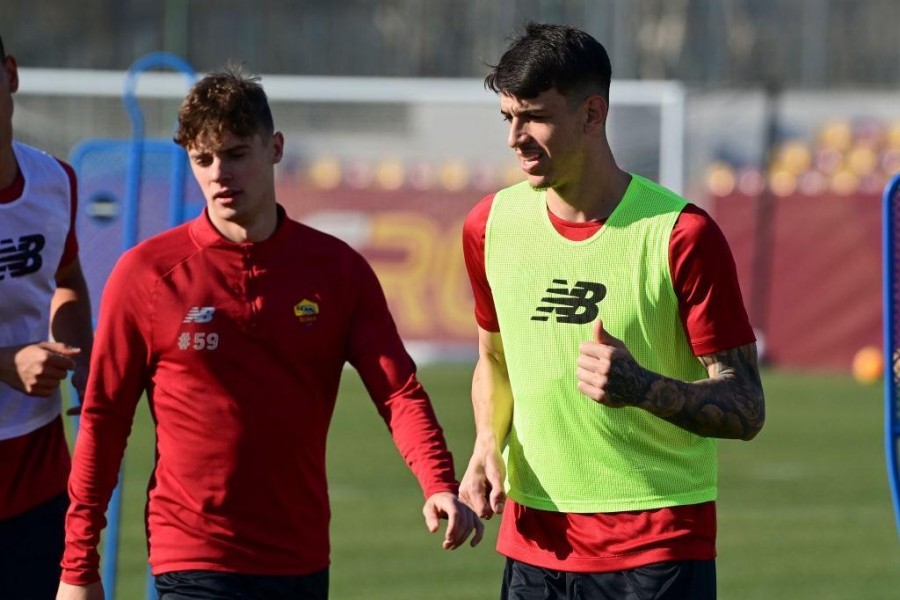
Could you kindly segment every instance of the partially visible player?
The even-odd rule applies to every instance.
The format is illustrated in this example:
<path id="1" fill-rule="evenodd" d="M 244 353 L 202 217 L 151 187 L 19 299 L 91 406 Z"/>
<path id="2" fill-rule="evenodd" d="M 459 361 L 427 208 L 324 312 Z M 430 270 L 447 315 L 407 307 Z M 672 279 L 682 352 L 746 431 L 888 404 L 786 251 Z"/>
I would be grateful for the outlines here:
<path id="1" fill-rule="evenodd" d="M 326 439 L 344 366 L 348 361 L 357 370 L 404 459 L 418 479 L 426 499 L 423 510 L 428 530 L 437 531 L 440 517 L 448 520 L 442 547 L 456 549 L 472 535 L 472 546 L 482 538 L 482 524 L 458 498 L 453 462 L 429 399 L 399 336 L 377 278 L 364 258 L 340 240 L 291 220 L 277 201 L 273 169 L 283 156 L 284 136 L 276 130 L 265 93 L 257 81 L 233 69 L 203 77 L 189 92 L 180 109 L 176 141 L 187 149 L 194 176 L 207 200 L 205 212 L 192 221 L 147 240 L 123 255 L 111 274 L 103 294 L 94 355 L 73 463 L 60 599 L 102 598 L 97 549 L 106 509 L 139 398 L 145 390 L 156 426 L 157 456 L 146 511 L 150 562 L 160 600 L 230 598 L 327 599 L 330 556 L 328 495 L 325 468 Z M 372 536 L 378 538 L 378 522 L 372 522 Z"/>
<path id="2" fill-rule="evenodd" d="M 605 48 L 590 35 L 573 27 L 532 24 L 515 37 L 484 83 L 500 96 L 500 112 L 509 123 L 507 143 L 516 154 L 527 181 L 484 198 L 469 214 L 464 225 L 465 258 L 476 300 L 479 350 L 472 391 L 477 434 L 474 452 L 461 485 L 461 496 L 484 518 L 503 512 L 497 549 L 508 558 L 501 591 L 504 599 L 710 600 L 716 596 L 715 559 L 716 438 L 753 439 L 764 423 L 764 404 L 753 333 L 744 309 L 729 246 L 710 216 L 671 191 L 618 167 L 606 136 L 611 68 Z"/>
<path id="3" fill-rule="evenodd" d="M 12 123 L 13 95 L 20 85 L 15 57 L 6 54 L 0 38 L 0 190 L 0 598 L 7 600 L 44 600 L 54 597 L 63 545 L 63 520 L 68 503 L 66 485 L 70 463 L 61 414 L 60 384 L 73 369 L 72 381 L 78 393 L 83 393 L 92 343 L 91 313 L 87 289 L 80 266 L 74 229 L 76 205 L 76 180 L 73 168 L 44 152 L 14 140 Z"/>

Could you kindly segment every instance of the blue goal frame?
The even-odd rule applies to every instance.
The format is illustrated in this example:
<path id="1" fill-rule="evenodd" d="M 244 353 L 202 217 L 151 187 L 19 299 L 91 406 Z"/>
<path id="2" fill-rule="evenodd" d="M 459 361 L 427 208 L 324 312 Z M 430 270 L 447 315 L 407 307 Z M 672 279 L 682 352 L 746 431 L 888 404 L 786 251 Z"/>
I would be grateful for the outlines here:
<path id="1" fill-rule="evenodd" d="M 120 239 L 118 254 L 111 248 L 105 249 L 114 259 L 140 241 L 141 194 L 145 181 L 145 163 L 148 156 L 166 161 L 169 178 L 167 216 L 163 225 L 170 227 L 180 224 L 189 217 L 185 195 L 187 166 L 186 153 L 171 140 L 146 139 L 143 114 L 137 98 L 137 86 L 140 75 L 147 71 L 160 68 L 182 72 L 189 87 L 198 79 L 195 70 L 182 58 L 166 52 L 154 52 L 146 55 L 134 62 L 126 73 L 122 99 L 131 124 L 131 136 L 127 140 L 101 139 L 85 140 L 73 149 L 70 161 L 79 178 L 79 191 L 81 199 L 83 169 L 93 155 L 126 156 L 123 184 L 120 191 L 122 198 L 105 187 L 96 192 L 112 203 L 115 209 L 107 217 L 117 223 L 112 235 Z M 109 502 L 106 515 L 108 524 L 104 534 L 101 573 L 106 599 L 114 600 L 116 593 L 124 468 L 119 471 L 118 483 Z M 157 597 L 148 566 L 146 597 L 151 600 Z M 73 428 L 76 436 L 79 428 L 79 418 L 75 416 Z M 76 394 L 70 393 L 71 404 L 75 401 Z M 90 264 L 82 264 L 86 272 L 90 270 Z M 95 282 L 95 293 L 103 283 Z"/>
<path id="2" fill-rule="evenodd" d="M 900 398 L 897 393 L 900 389 L 900 350 L 897 345 L 900 341 L 900 275 L 900 238 L 897 231 L 900 225 L 900 174 L 893 177 L 885 188 L 883 195 L 883 288 L 884 310 L 884 354 L 885 374 L 884 378 L 885 440 L 886 463 L 896 525 L 900 532 L 900 455 Z"/>

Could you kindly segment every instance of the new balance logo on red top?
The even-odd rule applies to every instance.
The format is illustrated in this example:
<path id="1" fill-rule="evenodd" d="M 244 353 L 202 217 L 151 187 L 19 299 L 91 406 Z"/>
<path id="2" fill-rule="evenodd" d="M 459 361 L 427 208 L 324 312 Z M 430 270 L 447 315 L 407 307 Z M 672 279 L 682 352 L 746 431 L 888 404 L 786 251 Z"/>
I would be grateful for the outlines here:
<path id="1" fill-rule="evenodd" d="M 207 323 L 212 321 L 215 311 L 215 307 L 191 307 L 185 317 L 182 323 Z"/>
<path id="2" fill-rule="evenodd" d="M 16 243 L 13 239 L 0 239 L 0 280 L 5 279 L 7 275 L 12 278 L 24 276 L 36 272 L 41 268 L 43 261 L 40 253 L 45 245 L 44 235 L 36 234 L 22 236 Z"/>
<path id="3" fill-rule="evenodd" d="M 599 303 L 606 295 L 606 287 L 600 283 L 579 281 L 569 290 L 567 279 L 554 279 L 551 286 L 546 291 L 547 295 L 541 299 L 542 305 L 536 307 L 537 314 L 530 318 L 535 321 L 547 321 L 554 312 L 558 323 L 573 324 L 583 324 L 593 322 L 599 314 Z"/>

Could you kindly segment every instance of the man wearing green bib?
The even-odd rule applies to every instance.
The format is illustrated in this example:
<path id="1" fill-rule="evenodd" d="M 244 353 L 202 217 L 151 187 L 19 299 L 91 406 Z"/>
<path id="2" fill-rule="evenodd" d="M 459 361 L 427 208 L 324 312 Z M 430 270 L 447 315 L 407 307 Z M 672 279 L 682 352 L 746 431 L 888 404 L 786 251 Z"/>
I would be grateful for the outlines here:
<path id="1" fill-rule="evenodd" d="M 715 438 L 752 439 L 764 424 L 764 401 L 753 334 L 741 296 L 731 251 L 710 215 L 669 190 L 618 167 L 606 137 L 611 67 L 605 48 L 588 34 L 572 27 L 531 24 L 513 40 L 484 83 L 499 95 L 501 112 L 509 124 L 508 142 L 528 180 L 484 198 L 467 216 L 463 237 L 465 258 L 476 301 L 480 351 L 472 386 L 477 442 L 461 486 L 461 497 L 484 519 L 503 512 L 497 548 L 507 558 L 501 597 L 506 600 L 557 599 L 704 600 L 716 597 L 715 560 L 717 466 Z"/>

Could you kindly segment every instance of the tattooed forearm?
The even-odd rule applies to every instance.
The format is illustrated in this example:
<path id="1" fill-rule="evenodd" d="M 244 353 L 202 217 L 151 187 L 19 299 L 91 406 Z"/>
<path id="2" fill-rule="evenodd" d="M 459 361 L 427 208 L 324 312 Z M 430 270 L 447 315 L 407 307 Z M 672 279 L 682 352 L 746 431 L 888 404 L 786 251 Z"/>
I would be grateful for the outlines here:
<path id="1" fill-rule="evenodd" d="M 653 380 L 634 397 L 642 398 L 638 406 L 690 432 L 708 437 L 727 438 L 750 440 L 762 429 L 765 417 L 764 396 L 760 379 L 755 344 L 751 344 L 700 357 L 709 374 L 709 379 L 689 383 L 647 374 Z"/>

